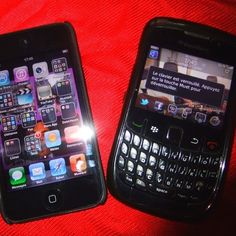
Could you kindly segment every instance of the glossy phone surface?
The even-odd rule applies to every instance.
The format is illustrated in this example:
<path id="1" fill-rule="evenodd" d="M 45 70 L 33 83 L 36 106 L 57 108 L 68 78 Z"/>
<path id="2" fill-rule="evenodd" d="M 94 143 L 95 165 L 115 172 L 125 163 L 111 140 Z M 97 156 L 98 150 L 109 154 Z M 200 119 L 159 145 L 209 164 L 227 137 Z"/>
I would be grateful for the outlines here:
<path id="1" fill-rule="evenodd" d="M 236 87 L 235 74 L 235 41 L 235 37 L 212 28 L 205 26 L 185 21 L 166 18 L 158 18 L 150 21 L 145 27 L 140 44 L 139 50 L 121 120 L 113 146 L 109 164 L 108 181 L 111 192 L 120 200 L 134 207 L 152 214 L 179 219 L 189 219 L 199 217 L 211 208 L 216 199 L 223 180 L 227 162 L 230 156 L 233 127 L 235 119 L 233 102 L 235 98 Z"/>
<path id="2" fill-rule="evenodd" d="M 0 49 L 1 53 L 0 64 L 0 122 L 1 178 L 2 213 L 6 221 L 10 223 L 18 222 L 48 215 L 88 208 L 103 202 L 106 194 L 98 149 L 87 98 L 79 54 L 74 33 L 70 23 L 59 23 L 0 36 Z"/>

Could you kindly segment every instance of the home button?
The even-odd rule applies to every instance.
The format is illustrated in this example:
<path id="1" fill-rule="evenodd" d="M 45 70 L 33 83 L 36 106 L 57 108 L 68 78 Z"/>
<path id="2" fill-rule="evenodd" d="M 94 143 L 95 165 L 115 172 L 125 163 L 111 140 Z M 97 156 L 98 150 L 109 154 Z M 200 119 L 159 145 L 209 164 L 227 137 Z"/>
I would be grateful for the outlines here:
<path id="1" fill-rule="evenodd" d="M 44 196 L 44 204 L 46 209 L 52 211 L 58 210 L 62 206 L 63 200 L 62 194 L 60 189 L 52 189 L 54 190 L 49 190 Z"/>

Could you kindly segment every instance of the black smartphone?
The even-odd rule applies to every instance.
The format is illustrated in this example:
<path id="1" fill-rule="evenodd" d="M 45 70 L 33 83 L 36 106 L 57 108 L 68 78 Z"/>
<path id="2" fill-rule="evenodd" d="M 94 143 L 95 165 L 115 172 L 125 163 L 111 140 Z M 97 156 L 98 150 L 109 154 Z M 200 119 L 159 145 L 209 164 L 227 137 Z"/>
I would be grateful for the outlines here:
<path id="1" fill-rule="evenodd" d="M 236 58 L 236 38 L 231 35 L 210 27 L 186 21 L 169 18 L 156 18 L 149 21 L 143 32 L 139 49 L 122 115 L 111 153 L 108 171 L 108 183 L 111 193 L 120 200 L 133 207 L 155 215 L 175 219 L 192 219 L 201 217 L 209 210 L 215 201 L 222 184 L 227 165 L 230 155 L 235 117 L 235 109 L 236 81 L 235 74 Z"/>
<path id="2" fill-rule="evenodd" d="M 79 52 L 74 31 L 70 23 L 56 23 L 0 36 L 0 49 L 1 53 L 0 64 L 0 135 L 1 164 L 0 176 L 1 198 L 1 213 L 7 223 L 16 223 L 46 216 L 94 207 L 105 202 L 106 192 L 98 147 L 89 106 Z"/>

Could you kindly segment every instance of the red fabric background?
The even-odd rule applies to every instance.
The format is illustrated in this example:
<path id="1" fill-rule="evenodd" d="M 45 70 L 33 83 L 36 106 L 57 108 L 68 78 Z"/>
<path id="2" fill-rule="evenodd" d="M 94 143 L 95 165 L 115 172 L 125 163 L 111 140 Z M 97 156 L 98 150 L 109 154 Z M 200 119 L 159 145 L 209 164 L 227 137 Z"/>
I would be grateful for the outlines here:
<path id="1" fill-rule="evenodd" d="M 25 0 L 1 0 L 0 9 L 0 33 L 4 33 L 49 23 L 65 21 L 70 21 L 75 28 L 78 38 L 89 96 L 98 138 L 103 166 L 106 173 L 109 154 L 123 103 L 123 95 L 127 88 L 132 66 L 134 62 L 141 32 L 145 23 L 154 16 L 168 16 L 186 19 L 211 25 L 232 33 L 236 34 L 236 0 L 230 0 L 150 0 L 141 1 L 137 0 L 124 1 L 94 0 L 85 1 L 67 0 L 39 0 L 35 1 Z M 116 200 L 109 194 L 106 204 L 90 210 L 45 219 L 23 224 L 9 226 L 0 217 L 0 235 L 137 235 L 235 235 L 236 211 L 236 139 L 235 136 L 230 165 L 225 187 L 218 206 L 212 215 L 202 222 L 194 224 L 188 224 L 166 220 L 148 215 L 128 207 Z"/>

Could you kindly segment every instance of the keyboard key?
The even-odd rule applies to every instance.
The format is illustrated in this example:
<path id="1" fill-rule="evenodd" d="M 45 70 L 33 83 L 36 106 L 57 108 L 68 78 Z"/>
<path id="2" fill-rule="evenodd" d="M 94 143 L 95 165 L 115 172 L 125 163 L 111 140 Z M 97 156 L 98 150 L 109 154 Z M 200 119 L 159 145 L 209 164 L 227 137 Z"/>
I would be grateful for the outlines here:
<path id="1" fill-rule="evenodd" d="M 185 166 L 179 166 L 177 170 L 177 173 L 182 176 L 186 175 L 187 173 L 187 169 L 189 169 Z"/>
<path id="2" fill-rule="evenodd" d="M 138 147 L 139 147 L 141 140 L 139 136 L 137 135 L 135 135 L 133 140 L 133 144 Z"/>
<path id="3" fill-rule="evenodd" d="M 144 169 L 141 165 L 137 165 L 137 171 L 136 172 L 139 177 L 142 177 L 144 173 Z"/>
<path id="4" fill-rule="evenodd" d="M 132 176 L 128 174 L 126 174 L 125 177 L 125 182 L 130 185 L 133 185 L 134 184 L 134 180 Z"/>
<path id="5" fill-rule="evenodd" d="M 132 147 L 130 151 L 130 157 L 135 160 L 137 157 L 137 150 L 136 149 Z"/>
<path id="6" fill-rule="evenodd" d="M 176 179 L 175 184 L 174 182 L 174 187 L 179 188 L 177 189 L 181 189 L 183 186 L 183 182 L 185 182 L 181 179 Z"/>
<path id="7" fill-rule="evenodd" d="M 165 160 L 161 159 L 160 160 L 158 166 L 160 170 L 164 171 L 166 168 L 167 164 Z"/>
<path id="8" fill-rule="evenodd" d="M 134 163 L 132 161 L 128 161 L 127 166 L 127 170 L 128 172 L 133 173 L 134 171 Z"/>
<path id="9" fill-rule="evenodd" d="M 148 151 L 150 146 L 150 142 L 146 139 L 143 140 L 142 148 L 147 151 Z"/>
<path id="10" fill-rule="evenodd" d="M 218 175 L 218 172 L 216 171 L 209 171 L 208 173 L 208 177 L 212 179 L 216 179 Z"/>
<path id="11" fill-rule="evenodd" d="M 151 169 L 147 169 L 146 172 L 146 179 L 150 181 L 153 179 L 153 171 Z"/>
<path id="12" fill-rule="evenodd" d="M 147 156 L 144 152 L 140 152 L 140 156 L 139 159 L 141 163 L 145 164 L 147 160 Z"/>
<path id="13" fill-rule="evenodd" d="M 185 181 L 184 185 L 184 189 L 189 190 L 191 190 L 193 187 L 193 182 L 188 180 L 186 181 Z"/>
<path id="14" fill-rule="evenodd" d="M 149 166 L 151 167 L 155 167 L 155 166 L 157 162 L 157 161 L 156 157 L 155 157 L 151 155 L 149 158 Z"/>
<path id="15" fill-rule="evenodd" d="M 170 151 L 170 149 L 168 147 L 164 146 L 162 146 L 161 153 L 160 155 L 163 157 L 168 158 Z"/>
<path id="16" fill-rule="evenodd" d="M 208 170 L 206 169 L 201 169 L 203 170 L 199 170 L 198 173 L 198 177 L 202 178 L 206 178 L 208 173 Z"/>
<path id="17" fill-rule="evenodd" d="M 195 190 L 198 192 L 202 192 L 204 190 L 205 186 L 205 182 L 201 180 L 197 181 L 196 180 L 195 186 Z"/>
<path id="18" fill-rule="evenodd" d="M 173 160 L 178 160 L 179 158 L 179 154 L 180 154 L 179 150 L 171 150 L 170 159 Z"/>
<path id="19" fill-rule="evenodd" d="M 163 182 L 164 174 L 160 172 L 156 172 L 156 180 L 157 184 L 161 184 Z"/>
<path id="20" fill-rule="evenodd" d="M 204 166 L 208 166 L 209 165 L 211 161 L 211 157 L 209 156 L 203 156 L 201 160 L 201 164 Z"/>
<path id="21" fill-rule="evenodd" d="M 160 149 L 160 145 L 156 143 L 153 143 L 152 148 L 152 153 L 154 154 L 158 154 Z"/>
<path id="22" fill-rule="evenodd" d="M 189 168 L 188 171 L 188 176 L 192 177 L 196 177 L 197 175 L 197 169 L 195 168 Z"/>
<path id="23" fill-rule="evenodd" d="M 136 179 L 136 186 L 144 188 L 146 187 L 146 185 L 144 181 L 139 179 Z"/>
<path id="24" fill-rule="evenodd" d="M 127 155 L 128 152 L 128 148 L 127 144 L 123 143 L 122 142 L 121 148 L 121 152 L 125 155 Z"/>
<path id="25" fill-rule="evenodd" d="M 220 157 L 216 156 L 215 156 L 212 158 L 212 162 L 211 163 L 213 167 L 217 167 L 218 168 L 220 164 Z"/>
<path id="26" fill-rule="evenodd" d="M 124 139 L 128 142 L 130 143 L 132 136 L 130 131 L 126 130 L 124 135 Z"/>
<path id="27" fill-rule="evenodd" d="M 191 157 L 191 161 L 190 159 L 191 163 L 192 163 L 196 165 L 200 163 L 201 159 L 201 155 L 199 154 L 193 154 Z"/>
<path id="28" fill-rule="evenodd" d="M 180 155 L 179 161 L 180 160 L 185 163 L 189 161 L 190 159 L 190 153 L 188 152 L 182 152 Z"/>
<path id="29" fill-rule="evenodd" d="M 169 173 L 175 174 L 174 173 L 176 172 L 177 168 L 177 164 L 173 163 L 171 163 L 168 165 L 168 169 L 167 169 Z"/>
<path id="30" fill-rule="evenodd" d="M 125 164 L 125 159 L 121 156 L 120 155 L 118 161 L 118 165 L 122 170 L 124 168 Z"/>
<path id="31" fill-rule="evenodd" d="M 173 184 L 174 178 L 169 176 L 166 176 L 164 183 L 167 187 L 171 187 Z"/>

